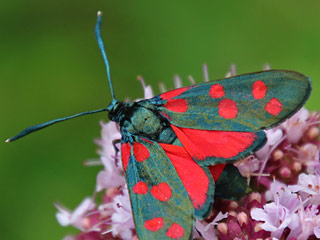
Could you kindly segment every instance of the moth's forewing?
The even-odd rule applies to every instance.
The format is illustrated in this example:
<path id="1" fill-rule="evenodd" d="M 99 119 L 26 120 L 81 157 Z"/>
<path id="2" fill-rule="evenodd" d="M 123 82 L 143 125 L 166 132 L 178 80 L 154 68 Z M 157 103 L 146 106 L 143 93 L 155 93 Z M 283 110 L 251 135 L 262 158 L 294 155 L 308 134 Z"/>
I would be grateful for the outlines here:
<path id="1" fill-rule="evenodd" d="M 192 233 L 194 218 L 194 210 L 186 190 L 173 165 L 163 150 L 157 142 L 150 141 L 137 136 L 133 136 L 134 140 L 132 142 L 122 143 L 122 157 L 132 208 L 137 234 L 140 239 L 171 239 L 170 236 L 176 239 L 190 239 Z"/>
<path id="2" fill-rule="evenodd" d="M 160 95 L 151 100 L 155 102 L 158 101 L 158 110 L 174 125 L 179 127 L 196 129 L 211 130 L 234 131 L 242 131 L 255 132 L 264 129 L 273 127 L 293 115 L 297 110 L 301 108 L 310 95 L 311 89 L 311 82 L 309 78 L 297 72 L 281 70 L 270 70 L 261 72 L 246 74 L 224 79 L 199 84 L 189 87 L 174 90 Z"/>

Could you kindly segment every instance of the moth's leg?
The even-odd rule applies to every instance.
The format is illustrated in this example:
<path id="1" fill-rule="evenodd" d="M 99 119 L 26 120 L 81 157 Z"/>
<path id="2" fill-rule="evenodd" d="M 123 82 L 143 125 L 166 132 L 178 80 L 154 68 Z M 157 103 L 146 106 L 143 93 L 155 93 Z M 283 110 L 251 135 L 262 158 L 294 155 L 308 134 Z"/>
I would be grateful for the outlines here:
<path id="1" fill-rule="evenodd" d="M 120 151 L 120 150 L 117 146 L 117 144 L 121 143 L 121 139 L 114 139 L 112 142 L 113 148 L 114 146 L 115 154 L 115 163 L 118 167 L 118 155 Z"/>

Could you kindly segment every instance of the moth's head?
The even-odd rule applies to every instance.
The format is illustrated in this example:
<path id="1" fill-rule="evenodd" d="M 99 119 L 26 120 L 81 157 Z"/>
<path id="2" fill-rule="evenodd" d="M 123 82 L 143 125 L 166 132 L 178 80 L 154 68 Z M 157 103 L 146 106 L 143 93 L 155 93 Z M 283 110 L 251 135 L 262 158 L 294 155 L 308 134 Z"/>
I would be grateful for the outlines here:
<path id="1" fill-rule="evenodd" d="M 129 103 L 126 103 L 120 102 L 115 99 L 112 100 L 112 101 L 106 109 L 108 111 L 108 115 L 109 119 L 118 123 L 120 123 L 121 119 L 123 116 L 122 112 L 124 111 L 127 106 L 125 106 Z"/>

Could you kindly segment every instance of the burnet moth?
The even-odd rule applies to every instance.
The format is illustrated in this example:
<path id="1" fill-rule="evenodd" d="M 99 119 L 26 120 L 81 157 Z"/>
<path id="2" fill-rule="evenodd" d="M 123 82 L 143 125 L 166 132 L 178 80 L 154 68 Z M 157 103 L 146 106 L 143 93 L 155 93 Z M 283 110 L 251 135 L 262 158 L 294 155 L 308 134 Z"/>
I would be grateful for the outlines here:
<path id="1" fill-rule="evenodd" d="M 203 219 L 211 212 L 214 196 L 232 199 L 245 195 L 248 190 L 246 183 L 232 163 L 249 155 L 260 149 L 266 143 L 266 136 L 263 130 L 273 127 L 287 119 L 300 109 L 309 97 L 311 90 L 311 82 L 309 78 L 297 72 L 284 70 L 272 70 L 246 74 L 214 81 L 202 83 L 169 91 L 152 98 L 133 102 L 120 102 L 115 98 L 110 75 L 109 65 L 100 32 L 102 14 L 99 10 L 95 30 L 96 37 L 105 64 L 112 97 L 110 105 L 106 108 L 81 113 L 29 127 L 5 142 L 11 142 L 33 132 L 59 122 L 84 115 L 107 111 L 110 119 L 120 125 L 122 135 L 121 144 L 122 163 L 130 195 L 131 203 L 137 234 L 140 239 L 190 239 L 192 235 L 194 218 Z"/>

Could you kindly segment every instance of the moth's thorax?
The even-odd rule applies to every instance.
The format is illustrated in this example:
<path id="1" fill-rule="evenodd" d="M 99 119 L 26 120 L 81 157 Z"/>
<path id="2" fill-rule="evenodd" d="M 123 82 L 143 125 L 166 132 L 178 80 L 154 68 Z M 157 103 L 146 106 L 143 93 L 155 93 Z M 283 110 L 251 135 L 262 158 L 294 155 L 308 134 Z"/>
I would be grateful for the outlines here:
<path id="1" fill-rule="evenodd" d="M 171 128 L 170 125 L 164 117 L 160 115 L 158 111 L 155 110 L 153 105 L 151 105 L 147 100 L 143 100 L 139 102 L 129 103 L 123 103 L 116 108 L 112 113 L 113 121 L 118 122 L 120 126 L 122 131 L 134 135 L 143 136 L 155 141 L 166 142 L 172 142 L 172 139 L 176 137 Z"/>
<path id="2" fill-rule="evenodd" d="M 162 129 L 160 117 L 154 110 L 142 102 L 143 103 L 137 102 L 136 102 L 131 105 L 133 106 L 127 106 L 129 107 L 123 109 L 125 114 L 125 116 L 120 123 L 120 126 L 126 130 L 128 132 L 133 134 L 137 134 L 141 135 L 142 134 L 147 135 L 154 134 L 158 132 Z"/>

